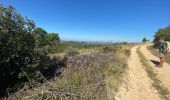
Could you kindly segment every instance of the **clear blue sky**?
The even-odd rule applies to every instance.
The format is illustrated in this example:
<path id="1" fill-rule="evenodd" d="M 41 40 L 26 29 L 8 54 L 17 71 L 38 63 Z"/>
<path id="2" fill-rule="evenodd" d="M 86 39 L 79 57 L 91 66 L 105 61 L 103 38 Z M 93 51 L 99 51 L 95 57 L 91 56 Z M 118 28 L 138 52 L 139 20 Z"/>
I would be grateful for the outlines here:
<path id="1" fill-rule="evenodd" d="M 46 31 L 51 32 L 59 32 L 61 39 L 66 40 L 94 41 L 115 41 L 113 42 L 121 41 L 125 41 L 129 42 L 140 41 L 144 37 L 151 39 L 153 39 L 154 32 L 158 31 L 158 28 L 162 28 L 170 24 L 170 0 L 0 0 L 3 5 L 12 5 L 24 16 L 26 16 L 30 19 L 34 20 L 38 28 L 39 27 L 43 27 Z"/>

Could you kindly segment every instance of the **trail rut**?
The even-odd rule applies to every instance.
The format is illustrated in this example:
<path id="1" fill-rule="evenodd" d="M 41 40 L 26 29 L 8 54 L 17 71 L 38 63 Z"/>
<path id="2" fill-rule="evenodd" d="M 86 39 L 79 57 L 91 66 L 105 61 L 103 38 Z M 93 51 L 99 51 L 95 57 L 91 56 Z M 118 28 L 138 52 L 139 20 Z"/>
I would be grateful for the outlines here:
<path id="1" fill-rule="evenodd" d="M 152 80 L 148 77 L 146 72 L 140 61 L 140 59 L 137 54 L 137 48 L 140 46 L 136 46 L 131 49 L 131 55 L 129 59 L 128 60 L 128 65 L 129 67 L 125 76 L 125 79 L 121 87 L 120 86 L 120 91 L 121 99 L 119 100 L 161 100 L 159 94 L 155 88 L 153 87 L 152 86 Z"/>
<path id="2" fill-rule="evenodd" d="M 155 56 L 150 52 L 149 51 L 147 48 L 147 46 L 151 45 L 153 44 L 150 44 L 142 46 L 140 50 L 141 50 L 141 51 L 144 55 L 146 59 L 147 59 L 149 63 L 156 71 L 158 79 L 159 79 L 166 88 L 170 91 L 170 65 L 169 64 L 165 62 L 163 67 L 162 68 L 156 67 L 155 68 L 155 64 L 151 62 L 152 61 L 150 60 L 159 62 L 159 58 Z"/>

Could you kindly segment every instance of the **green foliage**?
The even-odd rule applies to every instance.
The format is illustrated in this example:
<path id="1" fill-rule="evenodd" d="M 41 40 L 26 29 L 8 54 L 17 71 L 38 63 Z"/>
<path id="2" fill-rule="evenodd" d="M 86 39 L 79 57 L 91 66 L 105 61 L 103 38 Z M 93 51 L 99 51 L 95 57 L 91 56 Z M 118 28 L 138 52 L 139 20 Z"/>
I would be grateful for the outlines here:
<path id="1" fill-rule="evenodd" d="M 69 82 L 69 84 L 73 86 L 73 87 L 80 88 L 83 83 L 83 78 L 82 74 L 75 73 L 73 77 L 72 76 Z"/>
<path id="2" fill-rule="evenodd" d="M 57 44 L 57 42 L 58 44 L 60 40 L 59 37 L 58 33 L 48 33 L 45 37 L 46 44 L 53 46 Z"/>
<path id="3" fill-rule="evenodd" d="M 78 55 L 79 54 L 78 49 L 70 47 L 66 50 L 66 52 L 65 57 L 74 56 Z"/>
<path id="4" fill-rule="evenodd" d="M 48 64 L 49 58 L 45 52 L 45 50 L 43 47 L 39 48 L 36 46 L 39 45 L 44 44 L 44 39 L 43 39 L 47 33 L 43 29 L 39 28 L 34 29 L 35 25 L 33 21 L 23 17 L 15 10 L 12 6 L 4 7 L 0 4 L 0 95 L 6 95 L 5 90 L 6 92 L 7 88 L 11 88 L 15 86 L 17 84 L 21 82 L 29 81 L 28 79 L 32 77 L 35 73 L 35 71 L 40 71 L 42 72 L 50 65 Z"/>
<path id="5" fill-rule="evenodd" d="M 106 53 L 113 51 L 113 49 L 111 47 L 105 46 L 102 51 Z"/>
<path id="6" fill-rule="evenodd" d="M 53 46 L 59 43 L 60 39 L 58 33 L 47 33 L 44 29 L 40 28 L 35 28 L 32 33 L 34 38 L 36 42 L 36 46 L 39 47 L 47 46 L 48 45 Z"/>
<path id="7" fill-rule="evenodd" d="M 117 52 L 118 49 L 121 49 L 121 46 L 116 44 L 117 45 L 109 45 L 103 46 L 102 51 L 103 53 L 116 52 Z"/>
<path id="8" fill-rule="evenodd" d="M 42 36 L 40 37 L 44 37 L 48 34 L 47 33 L 44 29 L 37 27 L 39 28 L 36 28 L 34 29 L 33 34 L 38 35 Z"/>
<path id="9" fill-rule="evenodd" d="M 31 21 L 22 17 L 19 13 L 18 14 L 12 6 L 5 7 L 1 6 L 0 7 L 0 30 L 0 53 L 1 51 L 0 58 L 0 67 L 1 65 L 0 72 L 1 85 L 3 81 L 4 83 L 4 84 L 0 86 L 4 86 L 6 82 L 7 82 L 10 80 L 16 79 L 17 74 L 26 67 L 26 65 L 31 63 L 32 59 L 31 58 L 34 51 L 35 42 L 33 37 L 31 34 L 32 31 L 35 25 L 34 25 L 33 21 Z"/>
<path id="10" fill-rule="evenodd" d="M 142 42 L 145 43 L 149 40 L 145 39 L 147 38 L 143 38 Z"/>
<path id="11" fill-rule="evenodd" d="M 40 28 L 35 28 L 32 33 L 36 42 L 36 46 L 44 46 L 45 44 L 45 37 L 47 33 L 44 29 Z"/>
<path id="12" fill-rule="evenodd" d="M 74 42 L 70 41 L 72 42 L 61 41 L 61 42 L 56 44 L 56 45 L 51 46 L 47 46 L 49 47 L 47 48 L 49 53 L 51 54 L 56 53 L 61 53 L 65 52 L 65 49 L 66 51 L 69 47 L 73 47 L 79 49 L 89 49 L 97 47 L 101 47 L 103 45 L 99 44 L 90 44 L 78 42 Z"/>
<path id="13" fill-rule="evenodd" d="M 164 39 L 165 37 L 166 41 L 170 41 L 170 26 L 160 29 L 156 32 L 154 38 L 155 36 L 154 41 L 155 46 L 158 46 L 159 42 L 159 39 L 163 37 Z"/>
<path id="14" fill-rule="evenodd" d="M 121 44 L 127 45 L 128 43 L 129 42 L 124 42 Z"/>

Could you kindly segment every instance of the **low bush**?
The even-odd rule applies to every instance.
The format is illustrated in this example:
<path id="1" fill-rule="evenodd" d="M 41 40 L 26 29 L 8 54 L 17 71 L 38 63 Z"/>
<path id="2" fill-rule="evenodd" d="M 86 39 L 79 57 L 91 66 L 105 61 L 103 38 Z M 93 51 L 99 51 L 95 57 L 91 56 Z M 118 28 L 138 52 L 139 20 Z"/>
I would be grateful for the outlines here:
<path id="1" fill-rule="evenodd" d="M 36 99 L 38 100 L 43 98 L 43 100 L 50 98 L 53 100 L 67 99 L 72 100 L 88 99 L 97 100 L 107 100 L 108 98 L 108 94 L 109 90 L 108 89 L 112 90 L 115 92 L 117 92 L 122 82 L 124 72 L 127 67 L 127 60 L 128 56 L 125 54 L 126 50 L 121 47 L 117 47 L 112 51 L 116 51 L 117 52 L 113 52 L 103 53 L 104 52 L 90 54 L 86 55 L 66 56 L 68 58 L 66 59 L 65 60 L 65 66 L 62 71 L 59 77 L 54 77 L 57 79 L 47 85 L 40 86 L 33 90 L 27 90 L 26 94 L 19 97 L 20 99 L 24 98 L 31 99 Z"/>
<path id="2" fill-rule="evenodd" d="M 74 56 L 78 55 L 79 53 L 78 49 L 71 47 L 69 47 L 65 52 L 65 57 Z"/>
<path id="3" fill-rule="evenodd" d="M 103 52 L 108 53 L 108 52 L 112 52 L 114 50 L 110 47 L 106 46 L 103 48 Z"/>

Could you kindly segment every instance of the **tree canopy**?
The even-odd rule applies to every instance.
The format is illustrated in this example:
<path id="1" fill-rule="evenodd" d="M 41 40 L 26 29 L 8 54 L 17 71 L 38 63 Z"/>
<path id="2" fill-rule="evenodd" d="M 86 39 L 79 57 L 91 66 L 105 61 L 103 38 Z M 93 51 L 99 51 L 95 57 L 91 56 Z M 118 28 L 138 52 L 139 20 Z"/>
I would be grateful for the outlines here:
<path id="1" fill-rule="evenodd" d="M 12 85 L 15 83 L 11 81 L 14 80 L 18 80 L 17 75 L 23 70 L 27 67 L 27 65 L 31 64 L 34 52 L 35 42 L 35 41 L 31 33 L 33 30 L 35 26 L 34 22 L 31 20 L 27 19 L 23 17 L 11 6 L 6 7 L 0 6 L 0 53 L 0 77 L 0 83 L 1 89 L 8 86 L 8 85 Z"/>
<path id="2" fill-rule="evenodd" d="M 145 43 L 149 40 L 145 39 L 147 38 L 143 38 L 142 42 Z"/>
<path id="3" fill-rule="evenodd" d="M 58 33 L 49 33 L 45 36 L 45 40 L 48 45 L 55 45 L 57 42 L 58 44 L 60 39 Z"/>
<path id="4" fill-rule="evenodd" d="M 44 29 L 40 28 L 36 28 L 32 31 L 34 32 L 32 33 L 36 42 L 36 46 L 44 46 L 45 44 L 45 39 L 44 41 L 46 34 L 47 36 L 47 33 Z"/>
<path id="5" fill-rule="evenodd" d="M 0 5 L 0 95 L 5 95 L 7 88 L 13 87 L 15 85 L 21 82 L 28 81 L 25 77 L 25 75 L 29 76 L 34 75 L 36 71 L 42 71 L 46 69 L 49 66 L 48 63 L 49 58 L 43 47 L 47 45 L 46 40 L 48 43 L 58 43 L 55 41 L 59 41 L 59 37 L 58 34 L 53 33 L 48 34 L 44 29 L 40 28 L 35 28 L 35 26 L 34 21 L 28 19 L 24 17 L 19 13 L 11 6 L 3 7 L 5 6 Z"/>
<path id="6" fill-rule="evenodd" d="M 48 45 L 57 45 L 55 44 L 59 43 L 60 39 L 58 33 L 47 33 L 44 29 L 37 27 L 39 28 L 35 28 L 33 31 L 33 33 L 32 33 L 36 42 L 36 46 L 40 46 L 40 47 Z"/>
<path id="7" fill-rule="evenodd" d="M 156 47 L 159 43 L 159 39 L 161 38 L 165 38 L 166 41 L 170 41 L 170 26 L 160 29 L 156 32 L 154 38 L 155 36 L 154 41 Z"/>

